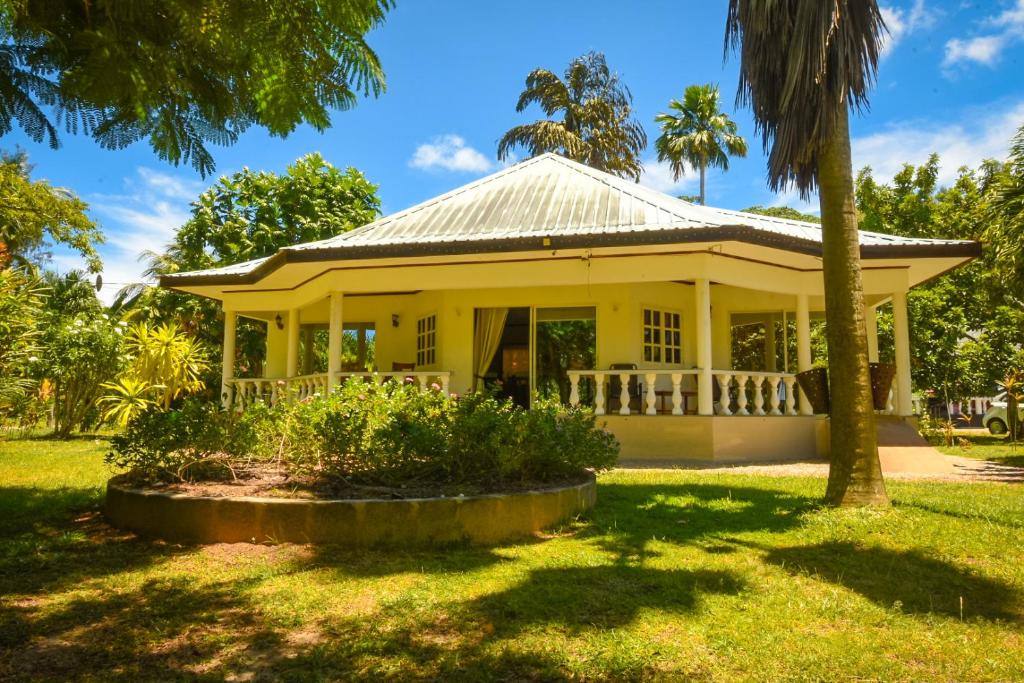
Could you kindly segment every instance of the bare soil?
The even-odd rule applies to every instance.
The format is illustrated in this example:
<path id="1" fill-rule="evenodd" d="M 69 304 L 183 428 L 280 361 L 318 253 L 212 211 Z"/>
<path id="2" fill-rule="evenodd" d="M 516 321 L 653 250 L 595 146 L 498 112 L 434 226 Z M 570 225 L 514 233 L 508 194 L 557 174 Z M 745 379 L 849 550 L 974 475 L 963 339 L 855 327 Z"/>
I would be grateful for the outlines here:
<path id="1" fill-rule="evenodd" d="M 151 490 L 200 497 L 268 497 L 311 500 L 408 499 L 470 496 L 475 495 L 513 493 L 581 484 L 587 480 L 588 475 L 584 473 L 563 480 L 502 482 L 491 485 L 424 482 L 412 482 L 398 487 L 380 486 L 294 475 L 271 465 L 259 465 L 235 471 L 235 479 L 205 480 L 186 482 L 137 482 L 129 479 L 127 483 Z"/>

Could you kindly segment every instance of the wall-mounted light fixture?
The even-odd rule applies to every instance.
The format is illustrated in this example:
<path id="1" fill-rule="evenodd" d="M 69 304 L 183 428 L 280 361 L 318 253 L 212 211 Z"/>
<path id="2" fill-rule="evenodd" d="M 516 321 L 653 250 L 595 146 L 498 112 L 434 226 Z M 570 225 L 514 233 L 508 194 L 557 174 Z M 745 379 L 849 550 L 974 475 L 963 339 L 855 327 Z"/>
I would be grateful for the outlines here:
<path id="1" fill-rule="evenodd" d="M 393 327 L 399 327 L 399 325 L 400 319 L 398 314 L 392 314 L 391 319 Z"/>
<path id="2" fill-rule="evenodd" d="M 279 312 L 275 317 L 275 324 L 279 330 L 284 330 L 284 325 L 283 318 Z"/>

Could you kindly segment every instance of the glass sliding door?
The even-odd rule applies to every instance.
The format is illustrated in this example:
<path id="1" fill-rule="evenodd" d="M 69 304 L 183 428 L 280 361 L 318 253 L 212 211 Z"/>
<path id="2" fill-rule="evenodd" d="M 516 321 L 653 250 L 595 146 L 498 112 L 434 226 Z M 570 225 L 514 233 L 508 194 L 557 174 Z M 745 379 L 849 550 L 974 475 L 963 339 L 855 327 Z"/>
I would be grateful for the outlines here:
<path id="1" fill-rule="evenodd" d="M 549 308 L 536 308 L 534 312 L 534 332 L 533 355 L 534 391 L 540 396 L 546 398 L 558 398 L 564 402 L 568 401 L 570 389 L 568 374 L 569 369 L 590 370 L 596 368 L 596 307 L 553 307 Z M 580 383 L 580 397 L 582 403 L 592 403 L 593 391 L 592 381 Z"/>

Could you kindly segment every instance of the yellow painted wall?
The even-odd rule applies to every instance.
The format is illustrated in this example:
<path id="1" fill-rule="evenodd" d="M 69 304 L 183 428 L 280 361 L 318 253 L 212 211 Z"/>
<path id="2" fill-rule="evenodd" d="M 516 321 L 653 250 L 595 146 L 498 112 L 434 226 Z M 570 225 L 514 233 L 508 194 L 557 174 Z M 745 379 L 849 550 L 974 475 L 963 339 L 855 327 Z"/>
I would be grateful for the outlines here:
<path id="1" fill-rule="evenodd" d="M 389 371 L 393 362 L 414 362 L 416 358 L 416 322 L 429 314 L 437 314 L 437 363 L 421 369 L 452 371 L 452 391 L 465 392 L 471 389 L 473 376 L 473 332 L 475 308 L 493 307 L 541 307 L 594 306 L 597 312 L 597 369 L 608 369 L 612 363 L 635 363 L 642 369 L 694 368 L 696 363 L 695 286 L 685 283 L 653 282 L 612 285 L 541 287 L 522 286 L 448 290 L 388 295 L 350 295 L 343 297 L 343 322 L 348 323 L 373 323 L 375 328 L 377 369 Z M 731 369 L 731 320 L 733 313 L 794 311 L 795 297 L 723 285 L 711 286 L 713 366 L 717 369 Z M 682 313 L 682 363 L 675 365 L 642 362 L 642 312 L 645 306 Z M 250 312 L 252 316 L 272 320 L 268 327 L 268 357 L 266 376 L 284 376 L 286 367 L 288 310 L 280 311 L 286 330 L 278 330 L 272 319 L 276 311 Z M 326 296 L 300 309 L 302 323 L 327 323 L 329 305 Z M 669 389 L 667 377 L 659 379 L 659 389 Z M 692 389 L 693 378 L 686 377 L 683 389 Z M 399 327 L 392 326 L 392 315 L 398 315 Z"/>

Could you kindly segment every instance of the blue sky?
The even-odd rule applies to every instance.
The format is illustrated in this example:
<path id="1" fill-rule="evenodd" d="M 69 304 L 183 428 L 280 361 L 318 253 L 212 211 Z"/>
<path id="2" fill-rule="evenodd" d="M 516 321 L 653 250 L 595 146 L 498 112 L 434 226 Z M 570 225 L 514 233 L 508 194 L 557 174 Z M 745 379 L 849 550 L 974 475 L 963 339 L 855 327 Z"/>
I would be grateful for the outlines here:
<path id="1" fill-rule="evenodd" d="M 495 144 L 508 127 L 540 117 L 538 110 L 517 114 L 513 108 L 528 71 L 541 66 L 560 73 L 572 58 L 590 50 L 602 51 L 633 93 L 636 115 L 646 128 L 652 145 L 657 132 L 652 118 L 691 83 L 720 83 L 724 103 L 751 144 L 748 158 L 735 160 L 729 173 L 711 172 L 708 183 L 708 204 L 737 209 L 755 204 L 804 206 L 795 194 L 772 195 L 765 187 L 765 160 L 748 111 L 734 107 L 738 68 L 734 59 L 723 62 L 724 1 L 643 2 L 522 0 L 513 3 L 401 1 L 383 26 L 369 37 L 386 71 L 388 88 L 380 98 L 363 100 L 354 110 L 335 114 L 333 127 L 323 134 L 304 128 L 281 140 L 254 127 L 233 147 L 214 149 L 218 175 L 243 168 L 281 170 L 303 154 L 319 150 L 333 165 L 357 167 L 379 186 L 386 213 L 397 211 L 496 170 Z M 1024 119 L 1024 0 L 957 1 L 891 0 L 882 3 L 891 33 L 869 113 L 852 121 L 855 167 L 871 164 L 879 177 L 888 177 L 905 161 L 920 163 L 933 151 L 943 156 L 943 180 L 948 181 L 961 164 L 974 164 L 986 157 L 1004 157 L 1010 137 Z M 102 248 L 105 264 L 103 298 L 110 299 L 120 283 L 138 280 L 140 249 L 161 249 L 188 215 L 189 204 L 213 179 L 202 180 L 190 167 L 173 167 L 159 160 L 144 142 L 120 151 L 104 151 L 87 138 L 65 135 L 60 150 L 35 145 L 17 131 L 0 141 L 2 148 L 24 147 L 35 165 L 35 176 L 72 189 L 86 200 L 109 240 Z M 675 183 L 649 150 L 643 183 L 674 194 L 696 193 L 694 176 Z M 63 271 L 79 264 L 74 255 L 58 253 L 54 264 Z"/>

